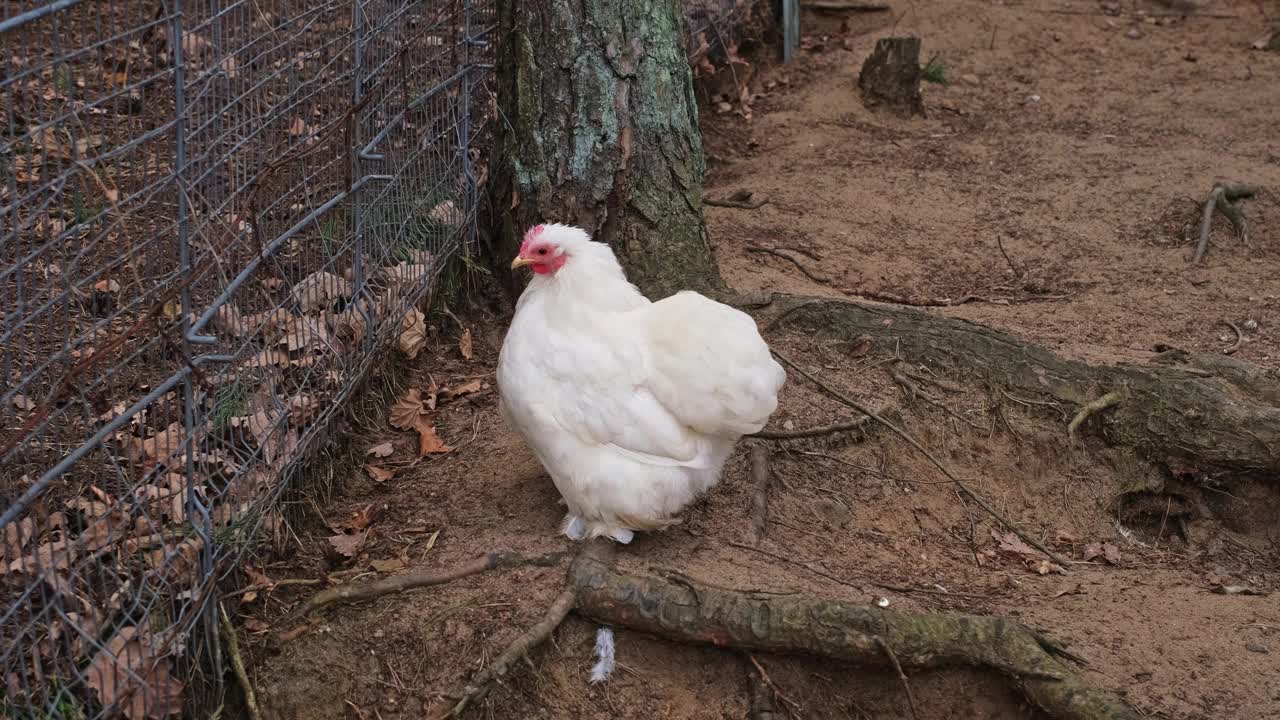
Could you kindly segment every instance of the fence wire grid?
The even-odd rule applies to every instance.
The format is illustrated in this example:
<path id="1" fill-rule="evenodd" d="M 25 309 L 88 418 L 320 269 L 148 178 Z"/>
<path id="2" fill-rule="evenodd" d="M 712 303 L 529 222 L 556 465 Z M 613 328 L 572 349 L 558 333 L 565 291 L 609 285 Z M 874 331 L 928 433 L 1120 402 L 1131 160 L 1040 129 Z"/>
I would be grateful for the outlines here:
<path id="1" fill-rule="evenodd" d="M 493 0 L 159 0 L 146 4 L 121 0 L 0 1 L 0 493 L 0 716 L 7 719 L 208 717 L 224 700 L 218 593 L 234 584 L 239 558 L 280 524 L 280 496 L 360 381 L 400 334 L 448 261 L 473 241 L 483 144 L 496 118 L 492 89 Z M 726 55 L 768 4 L 759 0 L 685 0 L 691 63 Z"/>
<path id="2" fill-rule="evenodd" d="M 4 112 L 0 136 L 0 371 L 0 461 L 3 479 L 0 527 L 0 717 L 161 717 L 180 714 L 219 686 L 223 664 L 217 634 L 217 588 L 263 527 L 278 521 L 276 506 L 292 466 L 307 451 L 452 255 L 471 240 L 476 199 L 477 139 L 489 102 L 491 7 L 471 0 L 226 0 L 210 3 L 59 0 L 0 4 L 0 91 Z"/>

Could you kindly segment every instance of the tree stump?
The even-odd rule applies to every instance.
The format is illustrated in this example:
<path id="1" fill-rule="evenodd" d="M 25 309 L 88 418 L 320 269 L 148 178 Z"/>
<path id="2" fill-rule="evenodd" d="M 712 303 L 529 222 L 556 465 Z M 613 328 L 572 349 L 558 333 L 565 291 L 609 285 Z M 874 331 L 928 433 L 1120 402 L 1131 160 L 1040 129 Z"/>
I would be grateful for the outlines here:
<path id="1" fill-rule="evenodd" d="M 858 84 L 862 91 L 864 104 L 869 107 L 884 106 L 904 116 L 925 114 L 920 88 L 922 74 L 919 62 L 921 43 L 919 37 L 880 38 L 873 52 L 864 63 L 859 74 Z"/>

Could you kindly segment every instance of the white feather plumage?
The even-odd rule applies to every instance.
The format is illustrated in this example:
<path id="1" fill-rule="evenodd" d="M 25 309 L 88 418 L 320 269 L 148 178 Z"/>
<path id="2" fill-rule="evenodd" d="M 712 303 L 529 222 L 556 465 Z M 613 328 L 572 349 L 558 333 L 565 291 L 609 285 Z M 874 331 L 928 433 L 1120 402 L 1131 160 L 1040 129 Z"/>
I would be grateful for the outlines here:
<path id="1" fill-rule="evenodd" d="M 597 632 L 594 650 L 596 661 L 592 668 L 589 683 L 594 684 L 608 680 L 615 668 L 615 657 L 616 653 L 614 635 L 611 629 L 602 626 Z"/>
<path id="2" fill-rule="evenodd" d="M 629 543 L 633 530 L 653 530 L 669 526 L 684 507 L 715 484 L 738 439 L 761 429 L 775 409 L 786 372 L 772 357 L 751 316 L 693 292 L 682 292 L 654 304 L 629 283 L 609 246 L 591 241 L 582 229 L 547 224 L 540 237 L 553 239 L 569 257 L 557 273 L 535 276 L 520 298 L 500 355 L 497 376 L 503 417 L 522 435 L 550 475 L 569 508 L 562 530 L 573 539 L 602 536 Z"/>

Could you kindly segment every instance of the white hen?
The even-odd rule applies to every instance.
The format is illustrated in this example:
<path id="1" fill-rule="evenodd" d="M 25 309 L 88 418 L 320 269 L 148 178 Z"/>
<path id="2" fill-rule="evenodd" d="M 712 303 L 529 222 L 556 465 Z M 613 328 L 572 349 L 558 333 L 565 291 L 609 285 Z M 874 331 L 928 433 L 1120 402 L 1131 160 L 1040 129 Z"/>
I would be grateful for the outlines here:
<path id="1" fill-rule="evenodd" d="M 500 354 L 497 375 L 503 417 L 525 439 L 552 478 L 569 509 L 561 530 L 572 539 L 602 536 L 627 544 L 635 531 L 669 527 L 683 508 L 718 481 L 723 466 L 740 437 L 761 430 L 775 409 L 786 372 L 772 357 L 751 316 L 693 292 L 682 292 L 653 304 L 628 281 L 609 246 L 592 241 L 580 228 L 550 223 L 529 229 L 513 267 L 530 266 L 535 275 L 517 303 L 515 315 Z"/>

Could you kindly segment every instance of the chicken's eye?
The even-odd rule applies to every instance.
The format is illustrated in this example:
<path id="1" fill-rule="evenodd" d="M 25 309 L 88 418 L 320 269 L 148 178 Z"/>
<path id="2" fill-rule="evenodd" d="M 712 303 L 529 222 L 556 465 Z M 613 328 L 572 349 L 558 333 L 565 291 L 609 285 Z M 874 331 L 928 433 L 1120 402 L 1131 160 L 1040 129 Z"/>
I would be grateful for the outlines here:
<path id="1" fill-rule="evenodd" d="M 543 247 L 543 248 L 538 249 L 537 254 L 542 255 L 546 255 L 547 251 L 547 248 Z"/>

